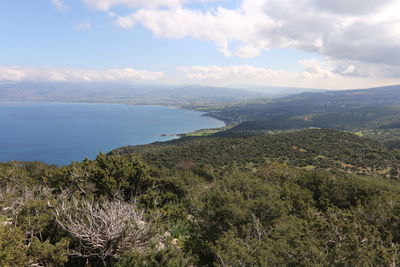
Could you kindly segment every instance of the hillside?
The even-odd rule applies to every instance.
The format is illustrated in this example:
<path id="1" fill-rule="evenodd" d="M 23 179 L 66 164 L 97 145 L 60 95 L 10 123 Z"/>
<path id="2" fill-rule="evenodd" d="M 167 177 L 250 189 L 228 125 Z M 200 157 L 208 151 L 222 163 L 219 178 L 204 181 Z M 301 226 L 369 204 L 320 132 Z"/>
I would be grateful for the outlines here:
<path id="1" fill-rule="evenodd" d="M 348 112 L 355 110 L 362 110 L 382 108 L 388 108 L 392 106 L 400 105 L 400 86 L 396 86 L 382 87 L 358 90 L 329 91 L 313 93 L 308 92 L 300 94 L 272 100 L 268 100 L 263 102 L 259 101 L 252 103 L 246 103 L 239 105 L 231 106 L 219 109 L 210 109 L 208 115 L 222 120 L 228 123 L 239 123 L 244 121 L 259 120 L 287 119 L 308 115 Z"/>
<path id="2" fill-rule="evenodd" d="M 331 95 L 318 102 L 315 97 L 304 94 L 277 100 L 257 99 L 234 104 L 223 98 L 214 103 L 216 113 L 229 115 L 225 121 L 253 119 L 219 132 L 215 128 L 208 137 L 186 137 L 172 141 L 118 148 L 106 155 L 101 153 L 93 160 L 85 160 L 60 167 L 34 162 L 18 162 L 0 163 L 0 266 L 23 266 L 27 263 L 37 266 L 195 266 L 393 266 L 399 265 L 400 237 L 398 233 L 400 221 L 400 150 L 388 148 L 398 146 L 399 108 L 390 104 L 398 104 L 394 101 L 371 102 L 368 98 L 356 105 L 346 98 L 331 102 Z M 191 96 L 182 96 L 178 89 L 175 101 L 183 101 L 191 107 Z M 315 126 L 351 130 L 357 133 L 326 129 L 297 129 Z M 107 99 L 106 89 L 103 96 L 92 100 Z M 365 137 L 384 140 L 387 145 Z M 201 108 L 198 101 L 194 108 Z M 121 101 L 111 98 L 106 101 Z M 71 99 L 77 96 L 71 93 Z"/>
<path id="3" fill-rule="evenodd" d="M 322 89 L 306 88 L 288 87 L 274 86 L 261 86 L 241 85 L 243 86 L 238 85 L 234 86 L 230 86 L 228 87 L 237 88 L 245 88 L 250 91 L 259 92 L 268 94 L 269 99 L 270 98 L 278 98 L 287 97 L 285 96 L 300 94 L 306 92 L 320 92 L 329 91 L 327 90 Z"/>
<path id="4" fill-rule="evenodd" d="M 379 143 L 348 133 L 331 130 L 305 130 L 279 134 L 232 138 L 228 137 L 188 138 L 143 146 L 120 148 L 110 155 L 99 154 L 95 160 L 86 160 L 61 167 L 51 166 L 36 162 L 20 162 L 0 163 L 0 266 L 23 266 L 27 263 L 39 266 L 197 266 L 396 266 L 399 261 L 400 239 L 398 232 L 400 221 L 400 184 L 397 171 L 399 153 L 388 149 Z M 141 157 L 126 153 L 139 153 Z"/>
<path id="5" fill-rule="evenodd" d="M 229 130 L 219 132 L 215 136 L 229 136 L 256 135 L 270 132 L 289 131 L 311 128 L 320 128 L 350 131 L 361 136 L 365 136 L 384 143 L 392 148 L 400 146 L 399 130 L 400 124 L 400 86 L 382 87 L 358 90 L 332 91 L 305 93 L 272 100 L 258 100 L 247 103 L 232 105 L 221 108 L 209 109 L 206 115 L 214 117 L 224 121 L 231 126 Z"/>
<path id="6" fill-rule="evenodd" d="M 246 121 L 237 125 L 229 130 L 219 134 L 224 136 L 247 134 L 256 134 L 272 130 L 283 130 L 309 128 L 311 127 L 320 128 L 325 128 L 351 131 L 355 131 L 353 132 L 375 129 L 389 129 L 398 128 L 400 123 L 400 106 L 391 106 L 389 107 L 372 107 L 348 109 L 338 112 L 314 113 L 296 116 L 290 116 L 272 119 L 254 120 Z"/>
<path id="7" fill-rule="evenodd" d="M 250 169 L 257 167 L 269 162 L 279 162 L 309 169 L 315 168 L 332 171 L 339 170 L 352 173 L 366 174 L 371 173 L 397 177 L 398 173 L 400 154 L 396 151 L 391 151 L 380 143 L 348 133 L 332 130 L 313 129 L 286 133 L 240 137 L 225 137 L 189 138 L 162 143 L 156 143 L 149 145 L 118 148 L 112 152 L 117 154 L 139 153 L 145 161 L 156 166 L 172 168 L 184 164 L 194 165 L 205 164 L 212 166 L 230 166 L 234 164 L 240 167 Z"/>

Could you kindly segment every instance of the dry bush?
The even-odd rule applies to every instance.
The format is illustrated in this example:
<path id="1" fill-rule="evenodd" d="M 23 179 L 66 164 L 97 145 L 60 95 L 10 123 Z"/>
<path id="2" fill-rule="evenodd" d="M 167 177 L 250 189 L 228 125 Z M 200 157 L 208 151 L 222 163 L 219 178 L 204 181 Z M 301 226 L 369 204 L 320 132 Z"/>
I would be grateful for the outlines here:
<path id="1" fill-rule="evenodd" d="M 17 222 L 17 219 L 21 212 L 23 207 L 27 204 L 31 203 L 38 200 L 42 200 L 46 199 L 47 202 L 49 202 L 51 198 L 51 189 L 44 187 L 39 186 L 35 186 L 31 188 L 25 187 L 20 188 L 10 187 L 0 187 L 0 214 L 6 217 L 8 221 L 14 224 Z"/>
<path id="2" fill-rule="evenodd" d="M 145 221 L 143 211 L 133 204 L 118 200 L 112 201 L 106 201 L 101 203 L 84 200 L 79 200 L 73 199 L 68 203 L 62 201 L 60 205 L 55 209 L 57 221 L 59 225 L 79 241 L 79 247 L 70 253 L 72 256 L 85 257 L 98 257 L 105 263 L 107 259 L 117 258 L 123 250 L 134 250 L 140 253 L 146 252 L 151 246 L 152 242 L 156 241 L 157 237 L 153 233 L 151 223 Z"/>

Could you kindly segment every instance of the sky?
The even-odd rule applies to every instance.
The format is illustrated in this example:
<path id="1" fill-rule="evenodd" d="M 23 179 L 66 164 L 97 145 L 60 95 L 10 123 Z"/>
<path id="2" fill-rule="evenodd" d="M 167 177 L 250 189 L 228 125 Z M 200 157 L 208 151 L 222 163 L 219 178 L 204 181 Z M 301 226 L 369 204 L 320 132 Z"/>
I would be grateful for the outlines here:
<path id="1" fill-rule="evenodd" d="M 395 0 L 82 0 L 4 0 L 0 9 L 0 81 L 55 81 L 152 83 L 157 84 L 192 84 L 235 87 L 272 86 L 337 89 L 351 89 L 400 84 L 400 1 Z"/>

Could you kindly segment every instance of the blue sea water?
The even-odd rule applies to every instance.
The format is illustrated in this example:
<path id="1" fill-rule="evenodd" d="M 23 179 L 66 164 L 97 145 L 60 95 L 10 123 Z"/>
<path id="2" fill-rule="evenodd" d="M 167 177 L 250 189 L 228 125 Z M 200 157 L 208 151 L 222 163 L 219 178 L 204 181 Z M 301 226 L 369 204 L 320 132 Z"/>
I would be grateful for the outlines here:
<path id="1" fill-rule="evenodd" d="M 162 141 L 172 139 L 172 137 L 162 137 L 161 134 L 174 134 L 188 132 L 198 129 L 224 126 L 223 122 L 204 116 L 199 112 L 178 109 L 160 106 L 138 106 L 113 104 L 61 103 L 0 102 L 0 161 L 18 160 L 23 161 L 41 161 L 51 164 L 63 165 L 68 164 L 72 161 L 79 161 L 87 157 L 92 159 L 100 152 L 107 152 L 120 146 L 144 144 L 156 141 Z"/>

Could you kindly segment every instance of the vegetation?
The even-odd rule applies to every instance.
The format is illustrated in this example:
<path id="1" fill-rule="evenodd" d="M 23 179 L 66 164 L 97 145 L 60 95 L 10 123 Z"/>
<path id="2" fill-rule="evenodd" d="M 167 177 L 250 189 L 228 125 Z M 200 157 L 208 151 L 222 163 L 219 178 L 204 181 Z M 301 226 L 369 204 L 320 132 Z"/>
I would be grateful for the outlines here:
<path id="1" fill-rule="evenodd" d="M 316 93 L 221 108 L 209 111 L 211 115 L 231 123 L 242 123 L 225 131 L 203 130 L 177 140 L 140 146 L 118 148 L 107 155 L 99 154 L 95 160 L 86 160 L 59 167 L 36 162 L 18 162 L 0 163 L 0 266 L 288 266 L 400 266 L 400 189 L 399 112 L 392 88 L 388 88 L 386 94 L 377 97 L 375 90 Z M 325 127 L 333 129 L 300 129 L 310 127 Z M 334 129 L 344 129 L 355 133 L 338 131 Z"/>
<path id="2" fill-rule="evenodd" d="M 235 105 L 229 105 L 218 108 L 209 108 L 208 115 L 222 120 L 229 124 L 241 123 L 247 121 L 258 121 L 285 120 L 299 122 L 301 121 L 301 116 L 318 116 L 326 114 L 328 117 L 319 119 L 318 123 L 329 123 L 329 119 L 333 119 L 332 125 L 339 123 L 340 126 L 347 121 L 346 127 L 351 127 L 350 121 L 356 121 L 365 122 L 381 117 L 390 116 L 397 112 L 391 108 L 400 105 L 400 93 L 399 86 L 391 86 L 387 87 L 383 87 L 359 90 L 328 91 L 317 93 L 303 93 L 273 100 L 258 100 L 247 103 L 243 103 Z M 286 127 L 293 128 L 298 128 L 287 124 Z M 345 116 L 341 116 L 342 112 L 349 113 Z M 351 118 L 346 118 L 349 114 Z M 285 124 L 280 124 L 281 128 Z"/>
<path id="3" fill-rule="evenodd" d="M 205 165 L 214 167 L 228 167 L 234 164 L 242 169 L 252 170 L 268 162 L 278 162 L 309 169 L 316 168 L 322 171 L 341 171 L 360 174 L 378 174 L 387 177 L 398 178 L 400 154 L 398 150 L 390 150 L 380 143 L 348 133 L 334 130 L 313 129 L 308 130 L 250 136 L 227 137 L 188 138 L 149 145 L 119 148 L 113 152 L 122 154 L 131 153 L 140 153 L 144 160 L 153 165 L 171 168 L 183 165 Z"/>
<path id="4" fill-rule="evenodd" d="M 361 136 L 374 140 L 376 140 L 384 144 L 390 148 L 400 148 L 400 128 L 390 128 L 386 129 L 367 130 L 356 132 L 357 136 Z"/>
<path id="5" fill-rule="evenodd" d="M 40 265 L 45 266 L 179 266 L 312 266 L 330 265 L 351 266 L 397 266 L 400 262 L 400 236 L 398 232 L 400 224 L 400 182 L 394 174 L 398 157 L 397 153 L 376 142 L 348 133 L 330 130 L 307 130 L 303 131 L 247 137 L 223 138 L 218 137 L 186 138 L 165 143 L 120 149 L 110 155 L 99 154 L 95 160 L 86 160 L 61 167 L 50 166 L 35 162 L 28 163 L 14 162 L 0 164 L 0 266 Z M 389 175 L 382 173 L 390 168 Z"/>
<path id="6" fill-rule="evenodd" d="M 218 133 L 224 132 L 227 130 L 232 128 L 232 126 L 222 126 L 224 127 L 216 128 L 212 128 L 196 130 L 192 132 L 181 134 L 177 135 L 179 136 L 184 137 L 198 137 L 214 135 Z"/>
<path id="7" fill-rule="evenodd" d="M 225 131 L 216 133 L 217 136 L 231 136 L 254 135 L 281 131 L 285 132 L 302 129 L 313 128 L 335 129 L 348 131 L 382 142 L 390 148 L 400 147 L 400 136 L 399 132 L 400 126 L 400 93 L 399 86 L 384 87 L 359 90 L 329 91 L 317 93 L 305 93 L 272 100 L 261 100 L 235 105 L 231 105 L 218 108 L 209 108 L 207 115 L 223 120 L 229 125 L 235 126 Z"/>

